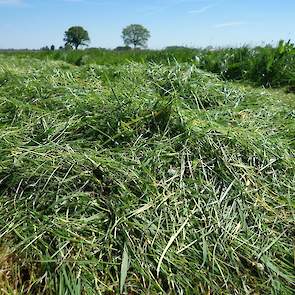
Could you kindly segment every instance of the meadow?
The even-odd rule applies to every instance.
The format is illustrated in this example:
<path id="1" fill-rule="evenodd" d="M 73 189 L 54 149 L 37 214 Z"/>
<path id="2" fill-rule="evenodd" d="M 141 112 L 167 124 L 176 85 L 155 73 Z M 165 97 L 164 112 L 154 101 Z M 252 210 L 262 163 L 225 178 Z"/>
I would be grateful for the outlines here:
<path id="1" fill-rule="evenodd" d="M 293 294 L 295 286 L 294 250 L 295 222 L 294 177 L 295 159 L 295 97 L 292 91 L 294 83 L 294 58 L 292 45 L 285 43 L 276 48 L 263 48 L 253 57 L 253 49 L 245 48 L 214 51 L 198 51 L 191 49 L 173 49 L 159 52 L 155 51 L 114 52 L 105 50 L 38 52 L 8 52 L 0 55 L 0 294 L 255 294 Z"/>

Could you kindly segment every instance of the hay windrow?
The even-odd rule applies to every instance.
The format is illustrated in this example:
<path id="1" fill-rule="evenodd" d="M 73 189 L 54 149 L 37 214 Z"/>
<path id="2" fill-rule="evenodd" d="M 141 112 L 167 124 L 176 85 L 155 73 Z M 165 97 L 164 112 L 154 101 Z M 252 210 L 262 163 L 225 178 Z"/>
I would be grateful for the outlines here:
<path id="1" fill-rule="evenodd" d="M 15 285 L 21 294 L 27 292 L 30 285 L 36 294 L 114 294 L 120 291 L 120 278 L 124 277 L 124 293 L 137 294 L 291 294 L 294 287 L 294 205 L 295 169 L 294 146 L 294 95 L 240 86 L 223 81 L 190 65 L 129 64 L 118 66 L 103 66 L 91 65 L 75 67 L 58 62 L 0 57 L 2 69 L 10 69 L 5 79 L 1 78 L 0 101 L 0 247 L 10 246 L 17 258 L 13 266 L 16 270 L 27 264 L 29 283 Z"/>

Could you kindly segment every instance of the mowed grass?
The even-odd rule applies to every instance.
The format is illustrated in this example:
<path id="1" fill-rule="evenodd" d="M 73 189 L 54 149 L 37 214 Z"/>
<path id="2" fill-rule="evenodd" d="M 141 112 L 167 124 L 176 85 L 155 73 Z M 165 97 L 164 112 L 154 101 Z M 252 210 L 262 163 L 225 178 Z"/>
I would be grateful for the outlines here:
<path id="1" fill-rule="evenodd" d="M 0 289 L 2 294 L 257 294 L 293 294 L 295 278 L 294 258 L 295 214 L 294 207 L 295 169 L 294 146 L 295 130 L 294 95 L 276 91 L 252 88 L 225 82 L 188 64 L 159 65 L 130 63 L 125 65 L 109 66 L 89 65 L 77 67 L 62 62 L 10 57 L 2 55 L 0 59 Z"/>

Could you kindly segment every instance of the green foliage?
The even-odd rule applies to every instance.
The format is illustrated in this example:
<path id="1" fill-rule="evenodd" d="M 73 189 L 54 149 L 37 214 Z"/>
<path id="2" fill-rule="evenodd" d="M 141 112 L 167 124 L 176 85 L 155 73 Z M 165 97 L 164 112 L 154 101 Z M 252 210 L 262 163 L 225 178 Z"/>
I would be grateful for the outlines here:
<path id="1" fill-rule="evenodd" d="M 129 46 L 119 46 L 114 49 L 116 51 L 122 51 L 131 50 L 131 47 Z"/>
<path id="2" fill-rule="evenodd" d="M 295 46 L 289 41 L 287 42 L 281 41 L 277 47 L 273 48 L 269 46 L 263 47 L 250 48 L 246 47 L 234 49 L 226 49 L 215 51 L 204 52 L 201 56 L 201 68 L 211 72 L 221 74 L 225 79 L 247 81 L 253 82 L 259 85 L 277 87 L 288 85 L 295 85 L 294 74 L 295 76 Z"/>
<path id="3" fill-rule="evenodd" d="M 143 26 L 138 24 L 132 24 L 123 29 L 122 33 L 122 37 L 125 45 L 127 46 L 131 45 L 135 48 L 143 47 L 147 47 L 147 43 L 149 38 L 150 38 L 150 31 Z"/>
<path id="4" fill-rule="evenodd" d="M 100 50 L 99 60 L 114 56 L 112 65 L 89 64 L 77 66 L 61 61 L 43 60 L 49 57 L 59 59 L 95 56 L 99 53 L 57 51 L 49 54 L 40 52 L 25 58 L 17 55 L 0 55 L 0 294 L 118 294 L 122 292 L 134 294 L 294 294 L 294 167 L 294 95 L 272 90 L 245 88 L 222 80 L 199 69 L 197 65 L 173 63 L 138 63 L 126 62 L 128 54 Z M 145 52 L 145 58 L 158 57 L 154 52 Z M 117 56 L 123 56 L 123 64 L 117 64 Z M 163 60 L 166 52 L 157 52 Z M 142 56 L 134 52 L 135 59 Z"/>
<path id="5" fill-rule="evenodd" d="M 43 51 L 49 51 L 51 49 L 47 46 L 45 46 L 40 49 Z"/>
<path id="6" fill-rule="evenodd" d="M 78 26 L 74 26 L 74 27 L 69 28 L 65 33 L 64 41 L 66 42 L 66 46 L 69 45 L 75 47 L 76 51 L 80 45 L 87 45 L 90 41 L 90 39 L 87 31 L 82 27 Z"/>

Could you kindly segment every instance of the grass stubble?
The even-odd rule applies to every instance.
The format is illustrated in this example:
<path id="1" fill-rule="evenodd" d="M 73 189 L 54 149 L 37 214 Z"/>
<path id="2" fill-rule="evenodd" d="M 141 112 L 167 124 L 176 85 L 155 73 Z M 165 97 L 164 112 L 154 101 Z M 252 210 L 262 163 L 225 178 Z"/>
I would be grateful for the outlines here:
<path id="1" fill-rule="evenodd" d="M 161 65 L 132 63 L 119 66 L 88 65 L 77 67 L 61 62 L 9 57 L 2 55 L 0 65 L 0 285 L 1 294 L 211 294 L 292 294 L 295 279 L 294 264 L 294 190 L 295 184 L 294 167 L 294 95 L 276 91 L 256 89 L 222 81 L 188 64 Z"/>

